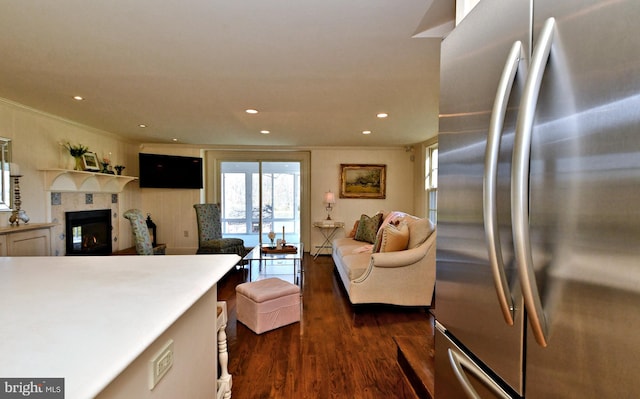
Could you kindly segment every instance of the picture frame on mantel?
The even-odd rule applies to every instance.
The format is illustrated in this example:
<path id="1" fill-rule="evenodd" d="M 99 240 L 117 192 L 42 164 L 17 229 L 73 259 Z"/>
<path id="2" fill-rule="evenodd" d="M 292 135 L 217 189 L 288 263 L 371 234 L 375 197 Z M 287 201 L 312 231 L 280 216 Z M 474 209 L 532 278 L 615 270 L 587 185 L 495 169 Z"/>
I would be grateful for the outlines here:
<path id="1" fill-rule="evenodd" d="M 98 159 L 97 154 L 93 152 L 88 152 L 82 155 L 83 163 L 84 170 L 89 171 L 100 171 L 100 165 Z"/>
<path id="2" fill-rule="evenodd" d="M 339 198 L 372 199 L 386 199 L 386 165 L 382 164 L 341 164 L 340 189 Z"/>

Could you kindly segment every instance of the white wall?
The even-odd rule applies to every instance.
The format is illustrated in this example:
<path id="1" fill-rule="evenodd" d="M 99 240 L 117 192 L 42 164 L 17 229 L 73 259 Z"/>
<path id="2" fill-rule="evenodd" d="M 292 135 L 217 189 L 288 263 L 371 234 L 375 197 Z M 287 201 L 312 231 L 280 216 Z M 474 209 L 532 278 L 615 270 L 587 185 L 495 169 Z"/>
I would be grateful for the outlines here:
<path id="1" fill-rule="evenodd" d="M 88 147 L 100 157 L 111 153 L 112 160 L 127 166 L 125 174 L 132 169 L 137 173 L 137 147 L 130 142 L 116 135 L 88 127 L 5 100 L 0 98 L 0 136 L 12 139 L 12 160 L 19 165 L 23 176 L 20 181 L 22 208 L 30 218 L 30 223 L 51 222 L 61 223 L 55 230 L 52 239 L 53 248 L 57 248 L 59 243 L 65 237 L 61 237 L 63 220 L 52 220 L 52 209 L 50 193 L 44 185 L 43 168 L 72 168 L 73 159 L 59 143 L 68 141 L 74 144 L 80 143 Z M 120 214 L 137 203 L 137 190 L 130 183 L 118 197 L 118 204 L 116 208 L 120 210 Z M 120 231 L 122 236 L 114 244 L 114 250 L 120 245 L 124 248 L 132 245 L 129 223 L 121 217 L 115 217 L 119 224 L 114 231 Z M 0 226 L 7 226 L 10 212 L 0 213 Z"/>

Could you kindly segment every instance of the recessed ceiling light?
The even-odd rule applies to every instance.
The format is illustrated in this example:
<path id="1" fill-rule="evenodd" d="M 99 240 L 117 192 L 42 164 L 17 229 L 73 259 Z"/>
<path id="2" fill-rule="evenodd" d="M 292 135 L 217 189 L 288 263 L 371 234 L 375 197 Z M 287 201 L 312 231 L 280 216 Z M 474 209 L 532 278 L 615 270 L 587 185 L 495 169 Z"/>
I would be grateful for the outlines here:
<path id="1" fill-rule="evenodd" d="M 268 134 L 271 132 L 268 130 L 261 130 L 260 133 L 264 134 Z"/>
<path id="2" fill-rule="evenodd" d="M 387 118 L 388 116 L 388 114 L 386 113 L 378 113 L 377 116 L 379 118 Z"/>
<path id="3" fill-rule="evenodd" d="M 253 109 L 249 109 L 245 110 L 246 113 L 251 114 L 257 114 L 258 112 L 257 110 Z"/>
<path id="4" fill-rule="evenodd" d="M 82 96 L 76 95 L 78 96 L 74 96 L 73 98 L 78 101 L 82 101 L 84 98 Z"/>
<path id="5" fill-rule="evenodd" d="M 145 128 L 148 126 L 144 124 L 142 124 L 137 125 L 141 128 Z"/>
<path id="6" fill-rule="evenodd" d="M 365 130 L 361 132 L 363 133 L 361 134 L 368 135 L 372 133 L 370 130 Z"/>
<path id="7" fill-rule="evenodd" d="M 179 140 L 177 138 L 173 138 L 171 139 L 173 142 L 177 142 Z"/>

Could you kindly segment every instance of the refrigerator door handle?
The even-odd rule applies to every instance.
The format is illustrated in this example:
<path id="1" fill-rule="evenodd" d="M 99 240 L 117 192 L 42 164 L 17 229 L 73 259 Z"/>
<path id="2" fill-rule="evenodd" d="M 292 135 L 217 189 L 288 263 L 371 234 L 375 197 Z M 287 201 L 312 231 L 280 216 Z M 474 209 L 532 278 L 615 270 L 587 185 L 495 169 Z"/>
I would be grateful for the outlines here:
<path id="1" fill-rule="evenodd" d="M 529 232 L 529 168 L 533 127 L 539 93 L 553 41 L 555 26 L 555 18 L 548 18 L 545 23 L 539 36 L 538 43 L 532 54 L 531 63 L 521 102 L 516 127 L 512 165 L 511 205 L 514 247 L 524 302 L 530 324 L 537 343 L 543 347 L 547 347 L 548 327 L 546 319 L 541 303 L 535 277 Z"/>
<path id="2" fill-rule="evenodd" d="M 467 357 L 450 348 L 449 347 L 448 352 L 449 360 L 455 375 L 467 395 L 471 399 L 483 399 L 475 390 L 468 379 L 465 373 L 465 368 L 483 383 L 488 388 L 500 398 L 505 399 L 511 399 L 511 397 L 499 387 L 479 368 Z"/>
<path id="3" fill-rule="evenodd" d="M 503 130 L 509 97 L 511 93 L 520 61 L 523 56 L 521 41 L 515 41 L 507 57 L 497 90 L 492 111 L 486 146 L 483 185 L 483 208 L 485 235 L 489 254 L 489 259 L 498 300 L 505 322 L 509 325 L 514 325 L 514 313 L 515 309 L 512 295 L 510 291 L 505 271 L 499 233 L 496 198 L 497 194 L 497 173 L 501 134 Z"/>

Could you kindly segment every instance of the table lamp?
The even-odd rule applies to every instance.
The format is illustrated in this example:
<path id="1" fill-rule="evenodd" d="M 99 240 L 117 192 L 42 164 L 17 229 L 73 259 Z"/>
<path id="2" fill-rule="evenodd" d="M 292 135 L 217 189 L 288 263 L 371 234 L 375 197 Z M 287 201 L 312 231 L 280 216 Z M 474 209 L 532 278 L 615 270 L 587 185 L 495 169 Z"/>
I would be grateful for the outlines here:
<path id="1" fill-rule="evenodd" d="M 326 220 L 331 220 L 331 218 L 330 214 L 332 210 L 334 204 L 336 203 L 334 194 L 330 191 L 326 192 L 325 192 L 323 200 L 326 205 L 327 216 Z"/>

